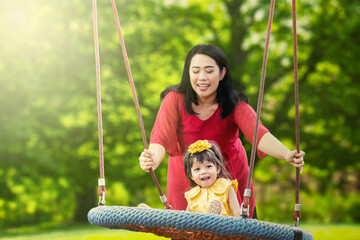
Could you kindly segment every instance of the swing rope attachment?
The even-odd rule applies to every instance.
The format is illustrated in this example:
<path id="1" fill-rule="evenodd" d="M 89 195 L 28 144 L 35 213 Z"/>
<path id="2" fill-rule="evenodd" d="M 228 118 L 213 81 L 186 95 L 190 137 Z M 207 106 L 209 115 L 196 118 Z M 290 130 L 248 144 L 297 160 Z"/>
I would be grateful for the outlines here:
<path id="1" fill-rule="evenodd" d="M 101 191 L 101 194 L 99 194 L 99 200 L 98 205 L 105 205 L 105 191 Z M 105 179 L 103 178 L 99 178 L 98 181 L 99 190 L 103 190 L 101 189 L 105 188 Z"/>
<path id="2" fill-rule="evenodd" d="M 241 207 L 240 211 L 241 215 L 245 218 L 248 218 L 249 216 L 249 208 L 250 210 L 249 204 L 249 200 L 251 196 L 251 189 L 245 189 L 244 194 L 244 201 L 241 205 Z"/>

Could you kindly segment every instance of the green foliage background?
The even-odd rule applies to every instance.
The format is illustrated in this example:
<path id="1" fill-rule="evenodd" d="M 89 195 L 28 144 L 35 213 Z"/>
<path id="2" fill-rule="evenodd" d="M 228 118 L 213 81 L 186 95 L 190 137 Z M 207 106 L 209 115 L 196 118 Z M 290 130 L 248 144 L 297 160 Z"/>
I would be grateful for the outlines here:
<path id="1" fill-rule="evenodd" d="M 42 224 L 59 225 L 65 223 L 86 221 L 87 210 L 97 205 L 98 148 L 95 69 L 91 1 L 0 0 L 0 223 L 0 227 Z M 301 179 L 300 201 L 303 205 L 302 214 L 304 221 L 330 222 L 359 222 L 360 161 L 360 123 L 359 117 L 360 95 L 360 67 L 358 59 L 360 52 L 360 2 L 345 0 L 305 0 L 297 2 L 300 105 L 301 149 L 306 150 L 306 164 Z M 256 108 L 269 6 L 269 0 L 194 0 L 182 1 L 160 0 L 117 0 L 117 7 L 148 138 L 160 103 L 159 94 L 167 85 L 179 83 L 186 54 L 196 43 L 215 43 L 222 48 L 228 57 L 237 88 L 249 96 L 251 105 Z M 157 192 L 149 175 L 138 168 L 138 157 L 143 148 L 139 126 L 128 81 L 110 1 L 98 0 L 98 22 L 101 68 L 105 171 L 107 184 L 107 204 L 135 206 L 143 201 L 154 207 L 161 207 Z M 267 76 L 262 116 L 263 123 L 290 148 L 295 149 L 292 45 L 291 0 L 276 2 L 267 71 Z M 291 221 L 294 201 L 294 169 L 282 161 L 267 157 L 257 160 L 254 179 L 257 207 L 261 219 L 272 221 Z M 166 161 L 155 171 L 162 186 L 166 189 Z M 251 145 L 242 137 L 248 151 Z"/>

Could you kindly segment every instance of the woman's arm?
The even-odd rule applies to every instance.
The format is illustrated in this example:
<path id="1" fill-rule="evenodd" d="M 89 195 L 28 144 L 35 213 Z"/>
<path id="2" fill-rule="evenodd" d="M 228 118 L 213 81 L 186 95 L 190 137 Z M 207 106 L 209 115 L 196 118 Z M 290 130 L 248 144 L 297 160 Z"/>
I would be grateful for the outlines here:
<path id="1" fill-rule="evenodd" d="M 141 154 L 139 158 L 140 162 L 140 166 L 144 171 L 149 172 L 150 168 L 156 169 L 160 164 L 164 158 L 167 151 L 169 155 L 177 153 L 177 130 L 179 119 L 179 111 L 177 105 L 179 101 L 179 95 L 171 91 L 164 99 L 157 114 L 156 118 L 151 134 L 149 149 L 145 149 Z"/>
<path id="2" fill-rule="evenodd" d="M 292 165 L 299 168 L 303 167 L 305 163 L 304 164 L 303 156 L 306 154 L 302 151 L 299 152 L 301 153 L 297 153 L 297 151 L 291 151 L 285 146 L 274 136 L 270 133 L 265 133 L 259 142 L 258 147 L 259 150 L 273 157 L 285 160 L 291 164 Z"/>
<path id="3" fill-rule="evenodd" d="M 239 217 L 240 215 L 240 206 L 235 192 L 233 188 L 234 187 L 230 187 L 228 193 L 228 201 L 229 207 L 234 217 Z"/>
<path id="4" fill-rule="evenodd" d="M 164 158 L 166 153 L 165 148 L 161 145 L 156 143 L 152 143 L 149 145 L 149 149 L 145 149 L 141 154 L 139 158 L 140 164 L 140 166 L 144 171 L 149 172 L 150 168 L 153 168 L 154 171 L 160 164 Z"/>

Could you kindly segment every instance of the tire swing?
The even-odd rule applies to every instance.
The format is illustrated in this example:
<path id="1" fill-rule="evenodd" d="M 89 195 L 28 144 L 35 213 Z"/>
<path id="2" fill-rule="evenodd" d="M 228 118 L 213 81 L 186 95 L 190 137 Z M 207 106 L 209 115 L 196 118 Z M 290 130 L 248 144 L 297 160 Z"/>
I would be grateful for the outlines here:
<path id="1" fill-rule="evenodd" d="M 111 229 L 123 229 L 134 231 L 149 232 L 157 235 L 174 239 L 207 239 L 218 240 L 237 239 L 242 240 L 269 239 L 288 240 L 297 239 L 309 240 L 313 239 L 312 234 L 308 231 L 299 227 L 301 204 L 299 204 L 299 168 L 296 169 L 296 201 L 293 217 L 296 226 L 283 225 L 248 218 L 249 202 L 249 189 L 253 171 L 256 147 L 257 130 L 259 121 L 264 87 L 267 58 L 275 0 L 271 0 L 269 19 L 262 70 L 254 138 L 253 140 L 250 165 L 247 188 L 244 195 L 244 202 L 241 207 L 242 215 L 239 217 L 234 217 L 174 210 L 168 205 L 166 197 L 163 193 L 152 169 L 150 169 L 150 173 L 160 194 L 160 198 L 166 209 L 151 209 L 135 207 L 115 206 L 105 206 L 105 184 L 103 150 L 102 120 L 101 111 L 100 69 L 97 24 L 97 17 L 96 0 L 93 0 L 93 14 L 97 91 L 98 126 L 99 136 L 99 147 L 100 175 L 98 192 L 99 196 L 99 206 L 92 209 L 88 212 L 88 219 L 90 223 L 94 225 Z M 116 8 L 115 0 L 111 0 L 113 10 L 127 71 L 140 125 L 144 147 L 148 148 L 142 119 L 129 64 Z M 298 153 L 299 148 L 297 76 L 296 29 L 295 0 L 292 0 L 293 7 L 294 61 L 295 85 L 296 135 L 296 142 Z"/>

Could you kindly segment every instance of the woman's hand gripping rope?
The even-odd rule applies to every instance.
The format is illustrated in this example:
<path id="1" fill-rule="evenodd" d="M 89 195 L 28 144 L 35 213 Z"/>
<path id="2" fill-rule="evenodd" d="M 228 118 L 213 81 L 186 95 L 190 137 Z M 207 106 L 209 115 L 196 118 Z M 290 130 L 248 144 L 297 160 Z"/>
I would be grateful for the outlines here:
<path id="1" fill-rule="evenodd" d="M 295 167 L 300 168 L 300 173 L 302 173 L 303 167 L 305 164 L 303 157 L 305 154 L 306 153 L 300 150 L 299 154 L 297 151 L 297 150 L 293 150 L 295 151 L 290 151 L 288 155 L 286 156 L 285 160 Z"/>
<path id="2" fill-rule="evenodd" d="M 139 158 L 140 164 L 141 169 L 142 169 L 147 172 L 152 168 L 154 169 L 153 153 L 150 150 L 146 149 L 141 153 L 141 154 Z"/>

